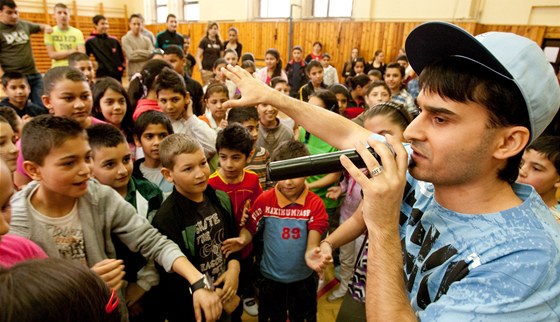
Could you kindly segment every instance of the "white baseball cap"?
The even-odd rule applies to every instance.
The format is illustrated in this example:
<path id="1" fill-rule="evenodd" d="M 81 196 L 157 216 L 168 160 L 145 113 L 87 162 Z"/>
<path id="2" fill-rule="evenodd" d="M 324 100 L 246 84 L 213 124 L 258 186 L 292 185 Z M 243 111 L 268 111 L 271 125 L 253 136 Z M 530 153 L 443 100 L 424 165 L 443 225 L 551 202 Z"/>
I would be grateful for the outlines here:
<path id="1" fill-rule="evenodd" d="M 419 75 L 423 68 L 440 59 L 447 57 L 463 58 L 474 62 L 511 81 L 516 85 L 524 99 L 527 108 L 530 124 L 531 142 L 543 132 L 556 114 L 560 106 L 560 87 L 552 67 L 546 58 L 542 49 L 532 40 L 512 33 L 496 32 L 488 32 L 474 37 L 466 31 L 455 25 L 445 22 L 429 22 L 416 27 L 408 36 L 405 46 L 409 63 Z"/>

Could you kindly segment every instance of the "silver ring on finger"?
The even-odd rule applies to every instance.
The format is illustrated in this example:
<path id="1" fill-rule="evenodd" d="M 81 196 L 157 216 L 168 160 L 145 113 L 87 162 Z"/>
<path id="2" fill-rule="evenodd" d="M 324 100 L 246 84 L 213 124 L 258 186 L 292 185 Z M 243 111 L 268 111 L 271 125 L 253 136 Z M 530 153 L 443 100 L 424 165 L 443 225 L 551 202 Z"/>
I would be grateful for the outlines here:
<path id="1" fill-rule="evenodd" d="M 382 169 L 383 171 L 382 167 L 378 166 L 380 167 L 377 167 L 371 170 L 370 173 L 372 177 L 378 176 L 380 173 L 381 175 Z"/>

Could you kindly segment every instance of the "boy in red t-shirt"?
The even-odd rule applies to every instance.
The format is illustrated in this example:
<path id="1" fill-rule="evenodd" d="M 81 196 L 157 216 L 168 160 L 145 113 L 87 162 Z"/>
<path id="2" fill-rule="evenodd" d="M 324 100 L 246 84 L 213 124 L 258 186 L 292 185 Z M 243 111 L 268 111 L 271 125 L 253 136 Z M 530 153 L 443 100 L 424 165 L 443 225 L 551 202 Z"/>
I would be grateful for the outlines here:
<path id="1" fill-rule="evenodd" d="M 216 148 L 219 158 L 220 167 L 210 176 L 209 183 L 214 189 L 221 190 L 227 193 L 232 203 L 236 227 L 238 227 L 238 232 L 244 225 L 248 215 L 248 211 L 262 191 L 259 181 L 259 177 L 255 172 L 245 169 L 247 163 L 253 152 L 253 143 L 249 131 L 240 124 L 234 123 L 229 125 L 223 130 L 218 133 L 216 141 Z M 249 245 L 242 250 L 240 258 L 241 271 L 239 281 L 239 287 L 240 293 L 244 298 L 243 302 L 246 309 L 247 313 L 254 316 L 258 314 L 258 309 L 254 298 L 254 292 L 251 286 L 251 279 L 253 267 L 252 245 Z M 243 310 L 240 309 L 232 314 L 232 319 L 238 313 L 239 319 Z"/>

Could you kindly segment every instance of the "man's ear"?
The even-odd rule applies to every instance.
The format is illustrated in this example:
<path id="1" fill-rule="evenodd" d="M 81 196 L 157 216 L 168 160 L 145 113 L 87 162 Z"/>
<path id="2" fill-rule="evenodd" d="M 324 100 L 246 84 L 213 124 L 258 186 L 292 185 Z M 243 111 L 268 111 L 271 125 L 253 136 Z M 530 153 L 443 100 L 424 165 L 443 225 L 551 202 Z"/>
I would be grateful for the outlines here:
<path id="1" fill-rule="evenodd" d="M 498 159 L 504 160 L 514 156 L 518 154 L 524 150 L 528 143 L 530 138 L 529 130 L 525 127 L 521 126 L 511 126 L 513 127 L 502 128 L 497 130 L 498 134 L 496 136 L 497 142 L 493 156 Z"/>
<path id="2" fill-rule="evenodd" d="M 161 172 L 166 181 L 168 181 L 170 183 L 174 183 L 173 179 L 173 175 L 171 170 L 165 167 L 162 167 L 161 170 Z"/>
<path id="3" fill-rule="evenodd" d="M 45 106 L 50 114 L 54 114 L 54 110 L 51 103 L 50 97 L 46 95 L 42 95 L 41 98 L 42 101 L 44 106 Z"/>
<path id="4" fill-rule="evenodd" d="M 34 180 L 40 181 L 42 178 L 41 171 L 41 167 L 34 162 L 30 161 L 24 161 L 23 163 L 23 167 L 28 176 L 32 178 Z"/>
<path id="5" fill-rule="evenodd" d="M 554 186 L 556 189 L 560 189 L 560 175 L 559 175 L 555 183 L 554 182 Z"/>

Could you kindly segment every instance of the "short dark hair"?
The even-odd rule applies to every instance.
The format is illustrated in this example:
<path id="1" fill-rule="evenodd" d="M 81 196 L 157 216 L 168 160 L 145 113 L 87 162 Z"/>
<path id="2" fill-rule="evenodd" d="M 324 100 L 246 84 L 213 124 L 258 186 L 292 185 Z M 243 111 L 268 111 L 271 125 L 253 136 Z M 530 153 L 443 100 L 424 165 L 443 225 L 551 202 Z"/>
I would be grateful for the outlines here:
<path id="1" fill-rule="evenodd" d="M 45 74 L 43 78 L 43 95 L 49 96 L 51 92 L 59 81 L 66 79 L 75 82 L 83 82 L 87 83 L 86 77 L 78 70 L 74 68 L 67 66 L 60 66 L 49 69 Z"/>
<path id="2" fill-rule="evenodd" d="M 176 18 L 176 15 L 172 14 L 168 14 L 166 18 L 166 22 L 168 22 L 170 18 Z"/>
<path id="3" fill-rule="evenodd" d="M 399 61 L 404 61 L 408 62 L 408 59 L 406 55 L 401 55 L 397 57 L 396 59 L 397 63 Z"/>
<path id="4" fill-rule="evenodd" d="M 173 134 L 173 128 L 170 120 L 167 115 L 160 111 L 151 110 L 143 113 L 139 116 L 135 123 L 134 134 L 139 140 L 142 135 L 148 126 L 154 124 L 160 124 L 164 126 L 167 130 L 169 134 Z"/>
<path id="5" fill-rule="evenodd" d="M 0 106 L 0 117 L 1 117 L 6 120 L 6 121 L 10 126 L 11 127 L 13 132 L 16 133 L 18 132 L 18 126 L 21 122 L 18 122 L 19 117 L 17 113 L 14 108 L 7 106 Z"/>
<path id="6" fill-rule="evenodd" d="M 53 10 L 55 10 L 57 8 L 68 9 L 67 5 L 63 3 L 58 3 L 54 5 Z"/>
<path id="7" fill-rule="evenodd" d="M 183 49 L 178 46 L 173 44 L 168 46 L 164 49 L 164 55 L 170 55 L 175 54 L 179 59 L 183 59 L 185 55 Z"/>
<path id="8" fill-rule="evenodd" d="M 76 63 L 80 61 L 90 61 L 90 59 L 88 55 L 84 53 L 80 52 L 76 52 L 71 54 L 68 56 L 68 63 L 71 68 L 75 63 Z"/>
<path id="9" fill-rule="evenodd" d="M 3 86 L 7 86 L 9 81 L 14 80 L 20 79 L 24 79 L 25 83 L 26 83 L 29 85 L 27 78 L 25 75 L 19 72 L 13 71 L 6 71 L 2 76 L 2 84 Z"/>
<path id="10" fill-rule="evenodd" d="M 246 122 L 246 121 L 250 120 L 254 120 L 258 121 L 259 119 L 258 112 L 256 108 L 252 106 L 247 106 L 249 107 L 238 107 L 230 109 L 228 113 L 227 118 L 228 124 L 235 123 L 235 122 L 240 123 Z"/>
<path id="11" fill-rule="evenodd" d="M 366 92 L 366 96 L 370 94 L 372 90 L 378 87 L 383 87 L 391 96 L 391 90 L 387 84 L 382 80 L 378 80 L 380 81 L 375 81 L 370 83 L 367 88 Z"/>
<path id="12" fill-rule="evenodd" d="M 560 136 L 540 136 L 527 147 L 526 150 L 534 150 L 544 155 L 554 166 L 556 170 L 557 174 L 560 174 Z"/>
<path id="13" fill-rule="evenodd" d="M 121 83 L 111 77 L 107 77 L 95 83 L 93 90 L 93 102 L 92 115 L 98 119 L 105 120 L 105 118 L 101 110 L 101 100 L 104 96 L 107 90 L 111 89 L 115 92 L 120 94 L 125 98 L 126 110 L 120 126 L 126 136 L 128 142 L 133 142 L 133 130 L 134 124 L 132 116 L 134 112 L 127 93 Z"/>
<path id="14" fill-rule="evenodd" d="M 270 87 L 274 88 L 277 84 L 282 83 L 288 84 L 288 81 L 280 76 L 275 76 L 277 77 L 273 77 L 270 81 Z"/>
<path id="15" fill-rule="evenodd" d="M 72 119 L 65 117 L 61 117 L 48 114 L 35 117 L 23 127 L 21 143 L 21 150 L 24 160 L 33 162 L 39 165 L 43 165 L 44 160 L 51 150 L 60 146 L 70 139 L 82 136 L 86 139 L 86 134 L 79 123 Z"/>
<path id="16" fill-rule="evenodd" d="M 114 294 L 101 278 L 84 265 L 70 260 L 57 258 L 48 258 L 23 261 L 9 268 L 0 267 L 0 301 L 2 308 L 0 312 L 0 321 L 9 321 L 29 322 L 38 321 L 50 322 L 67 321 L 100 322 L 119 322 L 122 317 L 118 307 L 113 310 L 107 311 L 108 303 L 113 304 L 115 299 L 111 299 Z"/>
<path id="17" fill-rule="evenodd" d="M 461 58 L 449 57 L 433 63 L 424 68 L 419 78 L 419 86 L 424 92 L 436 94 L 441 97 L 446 98 L 458 103 L 474 102 L 486 108 L 489 115 L 487 127 L 492 128 L 515 126 L 519 125 L 530 129 L 529 119 L 525 101 L 515 84 L 478 64 Z M 505 167 L 499 170 L 497 175 L 499 179 L 512 183 L 518 178 L 519 166 L 523 151 L 514 156 L 509 158 Z"/>
<path id="18" fill-rule="evenodd" d="M 317 67 L 323 69 L 323 67 L 319 61 L 315 60 L 311 60 L 306 66 L 305 69 L 305 73 L 308 74 L 310 73 L 311 69 Z"/>
<path id="19" fill-rule="evenodd" d="M 95 15 L 92 19 L 92 20 L 94 24 L 95 25 L 96 25 L 102 20 L 107 20 L 105 16 L 101 15 Z"/>
<path id="20" fill-rule="evenodd" d="M 13 9 L 17 8 L 17 7 L 16 3 L 12 0 L 0 0 L 0 11 L 4 10 L 4 6 L 8 7 L 9 8 Z"/>
<path id="21" fill-rule="evenodd" d="M 398 69 L 400 73 L 402 78 L 406 77 L 405 76 L 405 68 L 402 66 L 397 62 L 393 62 L 388 64 L 387 63 L 385 71 L 387 71 L 389 68 Z"/>
<path id="22" fill-rule="evenodd" d="M 270 161 L 279 161 L 291 159 L 299 157 L 308 156 L 310 155 L 307 146 L 302 142 L 297 141 L 293 140 L 287 140 L 278 145 L 276 149 L 272 153 Z"/>
<path id="23" fill-rule="evenodd" d="M 323 46 L 321 42 L 317 41 L 316 40 L 313 44 L 313 48 L 315 45 L 319 45 L 322 49 Z"/>
<path id="24" fill-rule="evenodd" d="M 216 143 L 216 149 L 219 154 L 221 149 L 227 149 L 235 151 L 239 151 L 247 157 L 249 156 L 253 148 L 252 138 L 248 130 L 239 123 L 232 123 L 225 128 L 217 134 Z"/>
<path id="25" fill-rule="evenodd" d="M 381 80 L 383 79 L 383 75 L 380 70 L 376 69 L 372 69 L 368 71 L 367 75 L 370 76 L 375 76 L 379 78 Z"/>
<path id="26" fill-rule="evenodd" d="M 359 86 L 363 87 L 369 84 L 370 80 L 368 76 L 363 74 L 361 74 L 356 76 L 350 77 L 347 78 L 347 82 L 350 87 L 351 90 L 356 89 L 358 85 Z"/>
<path id="27" fill-rule="evenodd" d="M 142 20 L 142 21 L 144 20 L 141 14 L 137 13 L 133 13 L 135 14 L 131 14 L 131 16 L 130 16 L 128 21 L 130 22 L 133 18 L 138 18 Z"/>
<path id="28" fill-rule="evenodd" d="M 161 72 L 158 76 L 155 85 L 155 89 L 157 96 L 161 90 L 170 90 L 176 93 L 178 93 L 184 96 L 188 93 L 185 83 L 184 78 L 171 68 L 164 67 Z"/>
<path id="29" fill-rule="evenodd" d="M 92 155 L 95 155 L 95 152 L 99 149 L 109 147 L 116 147 L 121 144 L 127 142 L 124 136 L 120 130 L 114 126 L 110 124 L 96 124 L 91 126 L 86 129 L 88 137 L 89 144 L 92 150 Z"/>

